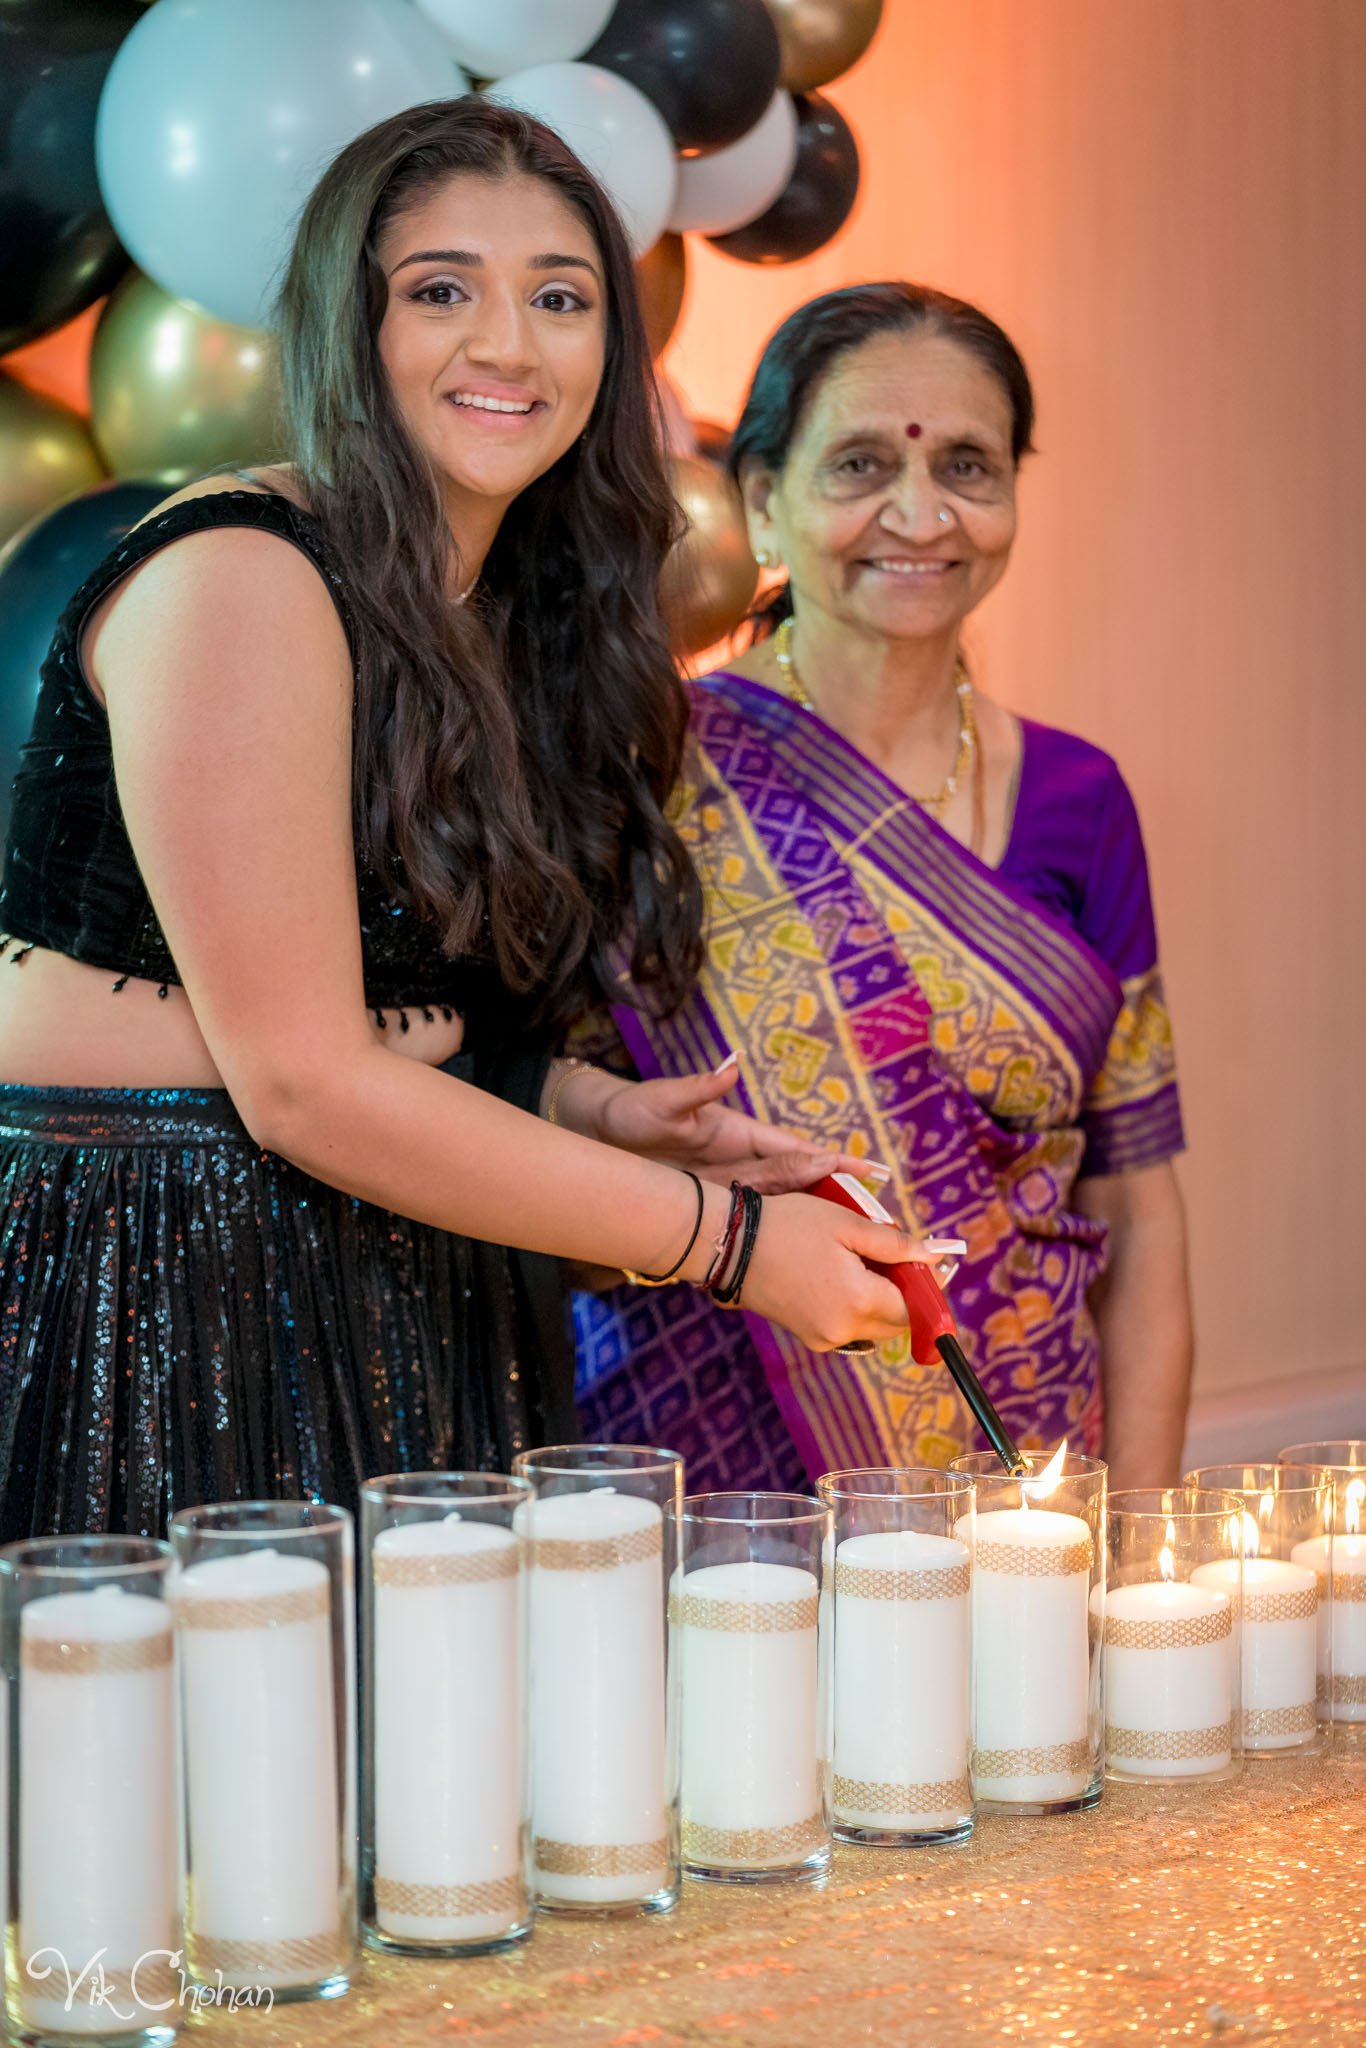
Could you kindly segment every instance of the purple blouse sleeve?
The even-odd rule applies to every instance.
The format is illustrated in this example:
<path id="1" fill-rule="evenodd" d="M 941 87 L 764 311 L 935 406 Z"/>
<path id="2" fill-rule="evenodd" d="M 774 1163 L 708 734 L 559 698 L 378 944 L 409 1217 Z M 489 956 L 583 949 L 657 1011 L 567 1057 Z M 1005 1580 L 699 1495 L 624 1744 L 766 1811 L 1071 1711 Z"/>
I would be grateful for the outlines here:
<path id="1" fill-rule="evenodd" d="M 1081 1176 L 1098 1176 L 1159 1164 L 1185 1148 L 1171 1029 L 1160 972 L 1147 862 L 1136 807 L 1119 770 L 1111 764 L 1078 922 L 1081 937 L 1106 961 L 1121 983 L 1123 999 L 1102 1066 L 1088 1090 L 1081 1117 L 1086 1144 Z"/>

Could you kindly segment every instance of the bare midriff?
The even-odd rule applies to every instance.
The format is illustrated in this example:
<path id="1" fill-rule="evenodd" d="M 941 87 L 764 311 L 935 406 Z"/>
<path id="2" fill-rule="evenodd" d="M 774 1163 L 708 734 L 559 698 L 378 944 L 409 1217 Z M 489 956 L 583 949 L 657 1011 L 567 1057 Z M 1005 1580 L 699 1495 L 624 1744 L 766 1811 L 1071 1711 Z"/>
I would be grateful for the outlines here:
<path id="1" fill-rule="evenodd" d="M 13 952 L 0 961 L 0 1084 L 119 1088 L 219 1088 L 224 1083 L 183 988 L 169 984 L 163 997 L 156 982 L 130 979 L 114 994 L 116 974 L 38 947 L 16 960 Z M 370 1029 L 388 1051 L 436 1066 L 460 1051 L 464 1025 L 457 1015 L 447 1021 L 437 1010 L 429 1023 L 420 1004 L 403 1012 L 383 1010 L 384 1029 L 369 1015 Z"/>

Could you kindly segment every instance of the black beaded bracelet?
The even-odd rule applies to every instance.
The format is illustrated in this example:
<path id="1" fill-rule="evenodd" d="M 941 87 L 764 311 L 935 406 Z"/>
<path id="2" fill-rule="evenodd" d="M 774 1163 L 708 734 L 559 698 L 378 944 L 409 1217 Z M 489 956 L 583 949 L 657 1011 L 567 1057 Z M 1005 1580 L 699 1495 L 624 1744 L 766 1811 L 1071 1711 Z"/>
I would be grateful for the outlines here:
<path id="1" fill-rule="evenodd" d="M 709 1291 L 719 1306 L 733 1308 L 740 1307 L 743 1288 L 757 1239 L 762 1207 L 762 1197 L 751 1187 L 745 1186 L 740 1189 L 744 1213 L 743 1231 L 736 1260 L 730 1271 L 719 1278 Z"/>
<path id="2" fill-rule="evenodd" d="M 673 1267 L 663 1275 L 654 1276 L 623 1268 L 626 1279 L 635 1284 L 646 1287 L 656 1287 L 668 1284 L 677 1278 L 693 1250 L 701 1230 L 704 1212 L 705 1200 L 702 1182 L 696 1174 L 689 1172 L 687 1177 L 693 1181 L 697 1199 L 697 1210 L 693 1229 L 683 1252 Z"/>

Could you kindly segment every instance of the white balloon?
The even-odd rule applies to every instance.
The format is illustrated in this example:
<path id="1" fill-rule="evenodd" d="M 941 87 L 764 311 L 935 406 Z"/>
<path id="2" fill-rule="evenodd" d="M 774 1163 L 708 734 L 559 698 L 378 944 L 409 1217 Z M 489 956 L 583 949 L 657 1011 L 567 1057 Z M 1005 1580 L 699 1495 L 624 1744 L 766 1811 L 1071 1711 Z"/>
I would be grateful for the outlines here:
<path id="1" fill-rule="evenodd" d="M 487 97 L 530 114 L 554 130 L 593 172 L 616 205 L 637 258 L 653 245 L 663 230 L 675 198 L 677 170 L 672 137 L 660 114 L 638 89 L 616 75 L 594 65 L 567 62 L 539 65 L 500 80 Z"/>
<path id="2" fill-rule="evenodd" d="M 679 165 L 677 198 L 667 224 L 671 232 L 695 231 L 707 235 L 727 233 L 758 218 L 774 202 L 790 180 L 796 159 L 798 130 L 794 103 L 787 91 L 777 90 L 761 118 L 738 142 L 706 156 L 683 160 Z"/>
<path id="3" fill-rule="evenodd" d="M 266 325 L 302 203 L 326 166 L 342 147 L 378 121 L 421 102 L 459 96 L 470 89 L 433 24 L 403 0 L 178 0 L 156 0 L 123 41 L 110 68 L 98 111 L 95 153 L 107 212 L 134 261 L 164 289 L 238 325 Z"/>
<path id="4" fill-rule="evenodd" d="M 615 0 L 416 0 L 419 7 L 444 31 L 455 59 L 478 78 L 498 79 L 531 61 L 540 64 L 577 58 L 597 40 L 613 11 Z"/>

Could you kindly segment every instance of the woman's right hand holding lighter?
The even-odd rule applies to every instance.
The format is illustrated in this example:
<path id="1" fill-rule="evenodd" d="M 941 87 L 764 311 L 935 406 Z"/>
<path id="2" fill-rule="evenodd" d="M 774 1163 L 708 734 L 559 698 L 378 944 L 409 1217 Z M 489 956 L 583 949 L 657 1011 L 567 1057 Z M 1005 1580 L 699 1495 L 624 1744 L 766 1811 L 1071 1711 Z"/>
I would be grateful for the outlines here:
<path id="1" fill-rule="evenodd" d="M 785 1327 L 809 1349 L 823 1353 L 863 1341 L 881 1342 L 906 1332 L 906 1308 L 898 1289 L 870 1265 L 932 1260 L 921 1241 L 894 1225 L 868 1219 L 825 1199 L 799 1192 L 764 1197 L 761 1221 L 743 1289 L 742 1306 Z M 701 1283 L 714 1253 L 710 1200 L 707 1225 L 683 1276 Z"/>

